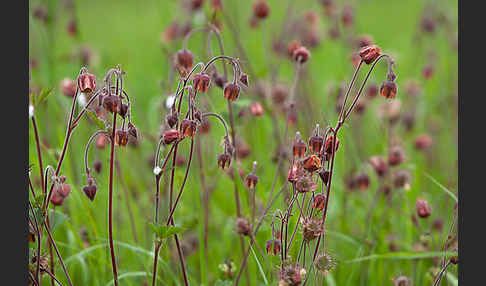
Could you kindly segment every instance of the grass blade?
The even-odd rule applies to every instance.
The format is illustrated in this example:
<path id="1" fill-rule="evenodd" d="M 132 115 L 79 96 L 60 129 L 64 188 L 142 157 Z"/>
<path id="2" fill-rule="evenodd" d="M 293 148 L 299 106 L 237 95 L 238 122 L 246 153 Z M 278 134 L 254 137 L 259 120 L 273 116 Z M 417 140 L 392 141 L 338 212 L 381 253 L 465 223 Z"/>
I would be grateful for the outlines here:
<path id="1" fill-rule="evenodd" d="M 428 178 L 434 183 L 441 189 L 455 200 L 455 202 L 458 202 L 458 199 L 454 193 L 453 193 L 444 186 L 441 184 L 430 175 L 428 173 L 424 173 L 424 175 Z"/>
<path id="2" fill-rule="evenodd" d="M 454 252 L 435 252 L 394 252 L 382 254 L 376 254 L 357 258 L 349 260 L 343 261 L 345 263 L 351 263 L 364 261 L 368 260 L 389 259 L 416 259 L 427 258 L 440 257 L 444 255 L 449 256 L 458 255 Z"/>

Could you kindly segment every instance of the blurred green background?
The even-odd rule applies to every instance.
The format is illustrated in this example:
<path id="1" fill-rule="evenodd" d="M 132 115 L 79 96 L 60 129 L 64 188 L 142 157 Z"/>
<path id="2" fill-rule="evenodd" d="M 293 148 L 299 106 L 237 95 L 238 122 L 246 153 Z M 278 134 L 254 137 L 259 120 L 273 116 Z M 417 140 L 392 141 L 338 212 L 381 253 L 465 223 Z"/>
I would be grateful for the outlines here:
<path id="1" fill-rule="evenodd" d="M 369 102 L 363 115 L 353 114 L 341 133 L 341 146 L 336 158 L 336 178 L 331 196 L 325 246 L 337 262 L 335 269 L 307 284 L 316 285 L 393 285 L 392 279 L 402 275 L 410 277 L 416 285 L 432 285 L 434 276 L 438 271 L 434 258 L 413 258 L 417 251 L 428 253 L 440 251 L 452 221 L 454 201 L 434 180 L 457 196 L 457 49 L 451 39 L 457 39 L 457 1 L 371 1 L 335 1 L 339 11 L 344 5 L 353 4 L 355 20 L 352 32 L 343 30 L 340 39 L 331 39 L 326 32 L 332 25 L 318 0 L 303 0 L 292 3 L 291 18 L 301 17 L 307 10 L 319 14 L 318 29 L 321 38 L 318 46 L 311 49 L 311 56 L 299 83 L 297 98 L 305 98 L 306 112 L 299 111 L 298 125 L 290 129 L 287 141 L 290 149 L 295 132 L 300 131 L 306 139 L 318 122 L 321 126 L 336 125 L 335 96 L 329 93 L 330 87 L 350 80 L 353 70 L 351 55 L 358 50 L 346 45 L 345 35 L 371 35 L 375 43 L 394 58 L 401 112 L 415 111 L 415 125 L 410 132 L 401 123 L 395 126 L 394 135 L 405 151 L 407 160 L 400 168 L 411 172 L 410 189 L 394 189 L 391 199 L 376 192 L 379 186 L 378 180 L 366 162 L 373 155 L 387 155 L 389 129 L 386 120 L 378 115 L 384 99 L 379 96 Z M 116 170 L 114 230 L 121 285 L 145 285 L 152 270 L 153 235 L 147 223 L 153 220 L 154 187 L 151 161 L 156 147 L 156 138 L 165 115 L 162 102 L 176 89 L 177 81 L 172 74 L 169 57 L 182 47 L 181 39 L 166 44 L 161 39 L 164 31 L 172 21 L 191 21 L 193 28 L 205 25 L 212 14 L 209 0 L 200 11 L 189 13 L 181 1 L 74 1 L 70 9 L 68 1 L 30 1 L 29 5 L 29 55 L 32 63 L 30 84 L 32 91 L 54 88 L 48 100 L 35 110 L 44 153 L 44 166 L 56 164 L 55 158 L 62 147 L 71 99 L 62 94 L 59 83 L 64 77 L 75 79 L 83 63 L 79 52 L 88 49 L 91 55 L 87 69 L 101 79 L 108 69 L 120 64 L 125 73 L 125 87 L 132 100 L 132 118 L 142 137 L 138 145 L 118 150 L 120 170 Z M 95 176 L 99 190 L 93 203 L 81 192 L 86 180 L 83 170 L 83 154 L 88 138 L 98 127 L 84 118 L 73 135 L 62 171 L 73 192 L 58 210 L 69 218 L 54 234 L 75 285 L 109 285 L 112 278 L 109 251 L 107 246 L 108 148 L 90 150 L 90 164 L 98 159 L 103 163 L 102 172 Z M 232 180 L 217 167 L 216 157 L 221 151 L 222 128 L 213 123 L 210 135 L 201 136 L 204 171 L 208 185 L 214 187 L 211 196 L 207 264 L 201 251 L 202 227 L 201 189 L 198 163 L 194 163 L 181 203 L 175 215 L 176 222 L 186 228 L 182 236 L 189 253 L 186 259 L 191 285 L 214 285 L 225 280 L 219 265 L 231 259 L 239 270 L 241 259 L 238 237 L 234 233 L 235 212 Z M 281 31 L 286 18 L 287 0 L 270 0 L 271 14 L 256 28 L 250 28 L 249 22 L 252 12 L 252 1 L 223 1 L 224 12 L 235 26 L 249 61 L 242 64 L 244 70 L 252 69 L 255 74 L 250 77 L 250 86 L 263 79 L 269 82 L 273 75 L 269 66 L 279 63 L 277 81 L 291 85 L 294 73 L 291 61 L 277 56 L 272 51 L 272 41 Z M 264 117 L 236 118 L 237 133 L 246 140 L 252 153 L 238 164 L 248 174 L 254 160 L 258 161 L 257 174 L 260 178 L 256 197 L 265 204 L 277 165 L 271 160 L 278 141 L 273 135 L 272 119 L 267 111 Z M 173 242 L 163 245 L 159 267 L 159 285 L 183 285 Z M 258 258 L 271 285 L 277 285 L 278 257 L 258 255 L 248 257 L 252 285 L 265 285 L 256 263 Z M 446 15 L 451 27 L 440 26 L 433 34 L 420 33 L 420 23 L 426 5 L 431 3 Z M 350 191 L 345 188 L 345 176 L 353 171 L 367 172 L 371 177 L 371 184 L 367 191 Z M 205 42 L 206 32 L 191 37 L 188 48 L 195 54 L 195 62 L 208 60 Z M 432 207 L 432 215 L 415 226 L 412 221 L 417 196 L 427 199 Z M 242 57 L 224 17 L 220 17 L 226 55 Z M 205 96 L 212 110 L 228 117 L 221 89 L 214 87 Z M 424 152 L 414 149 L 414 139 L 424 132 L 433 137 L 433 146 Z M 34 183 L 39 174 L 33 133 L 31 129 L 29 155 Z M 235 114 L 258 97 L 251 88 L 240 95 Z M 270 221 L 266 221 L 256 237 L 261 249 L 271 234 Z M 457 285 L 457 267 L 452 266 L 441 285 Z M 408 96 L 405 87 L 413 79 L 422 89 L 418 96 Z M 379 65 L 370 80 L 378 84 L 385 79 L 385 66 Z M 421 70 L 430 62 L 434 62 L 435 72 L 432 78 L 425 80 Z M 78 34 L 73 37 L 65 29 L 73 16 L 77 23 Z M 39 6 L 47 11 L 48 19 L 45 23 L 34 15 Z M 239 186 L 244 209 L 248 215 L 247 190 Z M 436 219 L 444 222 L 442 231 L 433 230 Z M 281 196 L 272 209 L 285 209 Z M 177 169 L 176 182 L 182 180 L 183 170 Z M 284 120 L 281 114 L 278 127 L 283 134 Z M 65 281 L 59 265 L 55 275 Z M 162 201 L 162 218 L 168 214 Z M 391 240 L 397 247 L 390 251 Z M 212 41 L 215 55 L 218 46 Z M 277 190 L 284 181 L 279 179 Z M 352 260 L 367 256 L 363 261 Z"/>

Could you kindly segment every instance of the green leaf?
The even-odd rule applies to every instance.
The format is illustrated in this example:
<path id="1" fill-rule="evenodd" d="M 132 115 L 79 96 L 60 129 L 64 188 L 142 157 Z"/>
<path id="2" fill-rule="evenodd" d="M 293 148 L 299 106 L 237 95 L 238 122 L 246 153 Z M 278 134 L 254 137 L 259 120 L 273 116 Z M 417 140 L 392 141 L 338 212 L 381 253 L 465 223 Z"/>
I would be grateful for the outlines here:
<path id="1" fill-rule="evenodd" d="M 40 104 L 45 100 L 47 99 L 47 98 L 51 93 L 53 89 L 52 86 L 51 88 L 45 89 L 42 90 L 39 95 L 35 97 L 35 102 L 34 106 L 38 106 Z"/>
<path id="2" fill-rule="evenodd" d="M 152 223 L 149 223 L 149 224 L 156 235 L 161 239 L 165 239 L 175 234 L 179 233 L 184 230 L 184 228 L 177 226 L 176 226 L 156 225 Z"/>
<path id="3" fill-rule="evenodd" d="M 93 112 L 86 112 L 87 116 L 97 125 L 97 127 L 103 130 L 105 129 L 105 125 L 103 121 L 98 118 Z"/>
<path id="4" fill-rule="evenodd" d="M 377 254 L 361 257 L 354 259 L 344 261 L 344 263 L 351 263 L 364 261 L 368 260 L 389 259 L 417 259 L 426 258 L 441 257 L 445 255 L 450 256 L 457 255 L 457 252 L 441 252 L 438 251 L 434 252 L 394 252 L 382 254 Z"/>

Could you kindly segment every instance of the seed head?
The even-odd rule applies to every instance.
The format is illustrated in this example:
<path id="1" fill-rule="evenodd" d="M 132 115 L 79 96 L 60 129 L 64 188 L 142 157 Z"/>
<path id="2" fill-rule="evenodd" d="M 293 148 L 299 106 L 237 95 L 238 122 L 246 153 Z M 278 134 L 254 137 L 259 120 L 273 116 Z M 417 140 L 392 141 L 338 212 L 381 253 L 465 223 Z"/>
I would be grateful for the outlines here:
<path id="1" fill-rule="evenodd" d="M 303 174 L 303 170 L 300 163 L 298 161 L 290 166 L 288 173 L 288 181 L 292 183 L 296 182 L 299 177 Z"/>
<path id="2" fill-rule="evenodd" d="M 323 273 L 325 273 L 330 270 L 333 269 L 336 263 L 335 264 L 335 259 L 328 254 L 327 254 L 324 253 L 317 256 L 315 261 L 314 264 L 319 271 Z"/>
<path id="3" fill-rule="evenodd" d="M 224 96 L 227 100 L 231 101 L 235 101 L 238 97 L 240 92 L 240 88 L 237 84 L 230 82 L 226 84 L 224 88 Z"/>
<path id="4" fill-rule="evenodd" d="M 321 218 L 315 218 L 303 217 L 302 219 L 301 217 L 301 222 L 303 229 L 303 237 L 305 241 L 309 242 L 320 236 L 324 231 L 324 226 L 323 222 Z"/>
<path id="5" fill-rule="evenodd" d="M 185 119 L 181 121 L 180 130 L 180 134 L 184 137 L 194 137 L 196 133 L 197 129 L 197 125 L 196 121 L 188 119 Z"/>
<path id="6" fill-rule="evenodd" d="M 279 278 L 279 286 L 297 286 L 301 285 L 302 281 L 302 275 L 301 275 L 303 268 L 300 267 L 296 265 L 287 265 L 280 271 Z"/>
<path id="7" fill-rule="evenodd" d="M 361 49 L 360 53 L 359 54 L 361 58 L 366 64 L 370 64 L 372 63 L 380 56 L 381 50 L 378 46 L 374 45 L 370 45 L 372 46 L 367 46 Z"/>
<path id="8" fill-rule="evenodd" d="M 193 76 L 193 84 L 196 91 L 201 92 L 207 92 L 208 90 L 210 85 L 211 79 L 208 74 L 204 73 L 200 73 Z"/>
<path id="9" fill-rule="evenodd" d="M 69 78 L 64 78 L 61 82 L 60 87 L 63 94 L 71 98 L 75 96 L 76 90 L 76 82 L 73 80 Z"/>
<path id="10" fill-rule="evenodd" d="M 418 198 L 416 202 L 416 205 L 417 215 L 422 218 L 426 218 L 431 215 L 431 210 L 429 205 L 427 201 L 420 198 Z"/>
<path id="11" fill-rule="evenodd" d="M 320 210 L 323 210 L 325 206 L 326 200 L 326 196 L 323 194 L 319 193 L 314 196 L 313 204 L 313 208 Z"/>
<path id="12" fill-rule="evenodd" d="M 128 135 L 129 135 L 127 131 L 122 129 L 118 129 L 115 133 L 115 144 L 118 146 L 126 146 L 128 142 Z"/>
<path id="13" fill-rule="evenodd" d="M 218 155 L 217 159 L 218 163 L 218 166 L 223 170 L 224 170 L 228 168 L 231 162 L 231 155 L 227 153 L 223 153 L 223 154 Z"/>
<path id="14" fill-rule="evenodd" d="M 317 183 L 313 181 L 312 177 L 307 175 L 300 175 L 295 181 L 295 188 L 298 192 L 303 193 L 310 192 L 314 191 L 317 187 L 318 185 Z"/>
<path id="15" fill-rule="evenodd" d="M 171 129 L 166 131 L 162 134 L 162 137 L 164 144 L 168 145 L 172 143 L 177 140 L 180 136 L 179 130 Z"/>
<path id="16" fill-rule="evenodd" d="M 387 99 L 392 99 L 396 97 L 397 91 L 397 86 L 395 82 L 393 81 L 387 80 L 383 82 L 380 87 L 380 95 L 383 97 Z"/>
<path id="17" fill-rule="evenodd" d="M 89 94 L 95 90 L 96 86 L 96 78 L 93 74 L 87 73 L 83 73 L 78 76 L 78 86 L 81 92 L 87 94 Z"/>

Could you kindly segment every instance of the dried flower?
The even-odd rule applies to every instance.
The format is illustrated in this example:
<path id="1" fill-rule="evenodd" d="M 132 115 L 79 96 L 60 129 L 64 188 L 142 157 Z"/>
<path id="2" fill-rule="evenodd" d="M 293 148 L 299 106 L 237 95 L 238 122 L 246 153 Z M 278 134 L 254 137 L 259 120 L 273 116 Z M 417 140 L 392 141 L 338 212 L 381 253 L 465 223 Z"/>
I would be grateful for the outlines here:
<path id="1" fill-rule="evenodd" d="M 381 50 L 378 46 L 374 45 L 370 45 L 372 46 L 367 46 L 361 49 L 360 53 L 359 54 L 361 58 L 366 64 L 370 64 L 372 63 L 380 56 Z"/>
<path id="2" fill-rule="evenodd" d="M 303 166 L 307 171 L 312 172 L 316 171 L 321 168 L 321 161 L 318 156 L 314 154 L 315 155 L 308 156 L 307 158 L 303 159 Z"/>
<path id="3" fill-rule="evenodd" d="M 323 210 L 325 206 L 326 200 L 326 196 L 323 194 L 319 193 L 314 196 L 313 204 L 313 208 L 320 210 Z"/>
<path id="4" fill-rule="evenodd" d="M 230 82 L 231 83 L 227 83 L 224 88 L 224 97 L 230 101 L 235 101 L 238 97 L 240 92 L 240 88 L 237 84 Z"/>
<path id="5" fill-rule="evenodd" d="M 324 232 L 324 226 L 323 222 L 321 218 L 315 218 L 303 217 L 302 219 L 301 217 L 301 222 L 303 229 L 303 237 L 305 241 L 309 242 L 318 237 Z"/>
<path id="6" fill-rule="evenodd" d="M 307 146 L 305 142 L 301 138 L 300 132 L 297 132 L 294 140 L 293 149 L 293 154 L 294 158 L 300 158 L 304 157 L 307 149 Z"/>
<path id="7" fill-rule="evenodd" d="M 196 133 L 197 129 L 197 123 L 193 120 L 187 119 L 185 119 L 181 121 L 180 129 L 180 133 L 185 137 L 194 137 Z"/>
<path id="8" fill-rule="evenodd" d="M 311 192 L 315 190 L 317 188 L 318 184 L 312 180 L 312 177 L 308 176 L 300 175 L 295 181 L 295 188 L 298 192 L 303 193 L 307 192 Z"/>
<path id="9" fill-rule="evenodd" d="M 172 143 L 177 140 L 180 136 L 179 130 L 171 129 L 166 131 L 162 134 L 162 137 L 164 144 L 168 145 Z"/>
<path id="10" fill-rule="evenodd" d="M 417 215 L 422 218 L 426 218 L 431 215 L 431 210 L 429 205 L 428 202 L 420 198 L 418 198 L 416 202 L 416 205 Z"/>
<path id="11" fill-rule="evenodd" d="M 302 281 L 302 277 L 301 272 L 302 268 L 296 265 L 285 265 L 283 269 L 280 271 L 279 278 L 279 286 L 297 286 L 301 285 Z"/>

